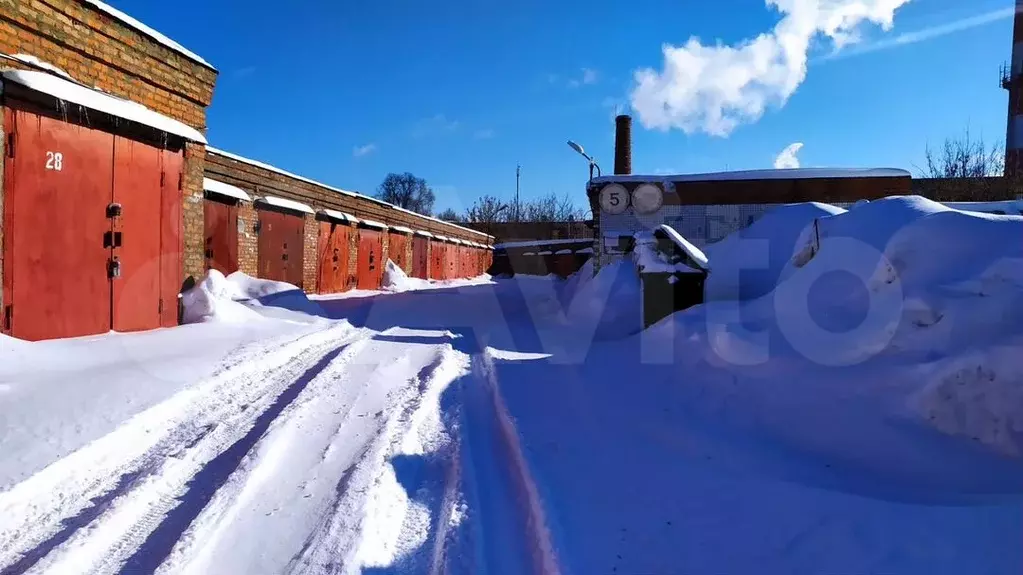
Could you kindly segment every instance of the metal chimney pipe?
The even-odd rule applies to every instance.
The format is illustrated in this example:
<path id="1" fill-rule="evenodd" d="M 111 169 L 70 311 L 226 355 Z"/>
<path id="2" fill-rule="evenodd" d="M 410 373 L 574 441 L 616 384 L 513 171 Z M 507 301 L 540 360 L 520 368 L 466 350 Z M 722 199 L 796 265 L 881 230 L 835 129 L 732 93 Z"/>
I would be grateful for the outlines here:
<path id="1" fill-rule="evenodd" d="M 614 175 L 628 175 L 632 173 L 632 149 L 631 134 L 632 118 L 628 115 L 618 115 L 615 119 L 616 129 L 615 146 Z"/>

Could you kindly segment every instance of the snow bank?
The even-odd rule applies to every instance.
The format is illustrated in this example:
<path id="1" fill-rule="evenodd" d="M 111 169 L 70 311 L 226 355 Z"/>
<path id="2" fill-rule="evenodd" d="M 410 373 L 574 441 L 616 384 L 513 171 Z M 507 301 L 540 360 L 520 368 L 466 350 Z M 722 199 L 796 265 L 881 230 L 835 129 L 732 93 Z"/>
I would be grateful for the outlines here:
<path id="1" fill-rule="evenodd" d="M 225 278 L 219 271 L 210 270 L 204 280 L 182 295 L 184 311 L 183 319 L 185 323 L 216 322 L 236 323 L 269 317 L 304 322 L 309 322 L 328 315 L 317 303 L 310 300 L 300 288 L 285 282 L 254 278 L 238 270 Z"/>
<path id="2" fill-rule="evenodd" d="M 767 212 L 750 226 L 735 232 L 716 243 L 706 246 L 711 270 L 705 284 L 705 296 L 707 300 L 748 300 L 760 297 L 773 290 L 782 272 L 792 257 L 804 230 L 818 218 L 839 214 L 846 210 L 827 204 L 812 202 L 779 206 Z"/>
<path id="3" fill-rule="evenodd" d="M 582 274 L 588 269 L 584 266 L 580 273 L 569 302 L 567 316 L 570 323 L 582 326 L 592 326 L 596 324 L 595 338 L 599 340 L 614 339 L 637 333 L 642 329 L 642 297 L 640 279 L 635 265 L 631 260 L 623 259 L 603 267 L 591 280 L 586 277 L 592 275 L 592 267 L 588 261 L 589 274 Z"/>
<path id="4" fill-rule="evenodd" d="M 239 323 L 262 320 L 262 316 L 250 308 L 235 300 L 242 297 L 237 284 L 229 280 L 220 272 L 216 270 L 210 270 L 202 281 L 182 295 L 183 311 L 183 322 L 187 324 L 194 323 L 219 322 L 226 323 Z"/>
<path id="5" fill-rule="evenodd" d="M 388 259 L 385 266 L 381 284 L 383 289 L 387 291 L 400 292 L 422 289 L 429 286 L 429 281 L 418 278 L 411 278 L 396 264 L 392 260 Z"/>

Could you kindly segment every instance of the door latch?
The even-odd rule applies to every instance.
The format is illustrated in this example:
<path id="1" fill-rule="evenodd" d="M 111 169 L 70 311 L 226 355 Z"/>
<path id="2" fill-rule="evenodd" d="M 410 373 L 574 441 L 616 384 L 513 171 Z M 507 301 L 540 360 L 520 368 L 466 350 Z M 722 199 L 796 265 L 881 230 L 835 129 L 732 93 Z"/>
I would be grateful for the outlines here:
<path id="1" fill-rule="evenodd" d="M 108 262 L 108 278 L 113 279 L 119 278 L 121 275 L 121 263 L 116 257 Z"/>
<path id="2" fill-rule="evenodd" d="M 104 233 L 104 248 L 114 248 L 122 246 L 122 232 L 116 232 L 108 231 Z"/>
<path id="3" fill-rule="evenodd" d="M 106 209 L 106 217 L 111 218 L 120 217 L 122 214 L 122 204 L 114 202 L 108 205 Z"/>

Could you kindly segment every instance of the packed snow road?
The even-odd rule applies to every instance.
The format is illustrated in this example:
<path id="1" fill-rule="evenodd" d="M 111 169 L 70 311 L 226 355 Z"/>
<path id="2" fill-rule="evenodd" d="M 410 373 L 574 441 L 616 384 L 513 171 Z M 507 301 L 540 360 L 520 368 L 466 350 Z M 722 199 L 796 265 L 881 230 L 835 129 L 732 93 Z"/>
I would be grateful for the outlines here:
<path id="1" fill-rule="evenodd" d="M 741 304 L 709 302 L 639 331 L 636 269 L 626 264 L 563 281 L 548 277 L 433 285 L 395 284 L 398 293 L 357 294 L 311 302 L 295 292 L 264 295 L 243 305 L 210 291 L 200 298 L 202 314 L 235 319 L 155 332 L 28 344 L 0 338 L 0 517 L 0 573 L 269 573 L 566 573 L 787 573 L 1018 574 L 1023 568 L 1023 281 L 1012 261 L 984 262 L 964 250 L 975 271 L 954 281 L 903 283 L 907 300 L 882 348 L 875 332 L 860 330 L 840 351 L 860 360 L 835 366 L 809 357 L 817 350 L 780 333 L 787 308 L 765 298 Z M 855 297 L 825 301 L 830 318 L 849 313 Z M 921 250 L 897 260 L 904 267 L 932 251 Z M 817 263 L 832 249 L 822 240 Z"/>

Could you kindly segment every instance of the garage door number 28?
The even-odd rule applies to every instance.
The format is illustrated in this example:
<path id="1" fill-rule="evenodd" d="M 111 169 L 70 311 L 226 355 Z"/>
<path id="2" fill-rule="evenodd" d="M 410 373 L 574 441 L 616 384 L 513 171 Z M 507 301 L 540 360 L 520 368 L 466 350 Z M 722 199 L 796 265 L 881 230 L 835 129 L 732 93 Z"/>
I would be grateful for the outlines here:
<path id="1" fill-rule="evenodd" d="M 47 170 L 62 171 L 63 155 L 61 152 L 46 151 L 46 160 L 45 169 Z"/>

